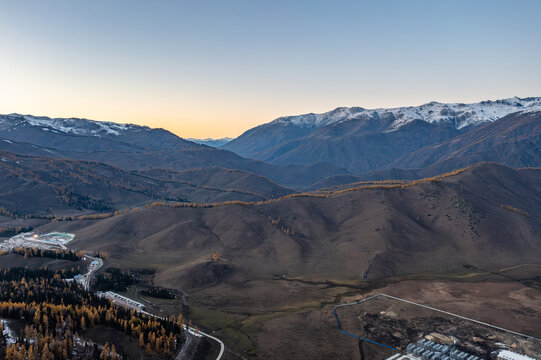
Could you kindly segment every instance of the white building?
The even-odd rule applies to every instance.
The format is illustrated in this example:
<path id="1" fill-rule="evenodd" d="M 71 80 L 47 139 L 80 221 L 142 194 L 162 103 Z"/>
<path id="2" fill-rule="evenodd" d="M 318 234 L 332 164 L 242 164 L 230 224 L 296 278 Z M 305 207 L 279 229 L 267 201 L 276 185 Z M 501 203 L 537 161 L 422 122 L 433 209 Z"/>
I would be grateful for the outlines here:
<path id="1" fill-rule="evenodd" d="M 497 358 L 499 360 L 535 360 L 535 359 L 528 356 L 523 355 L 507 350 L 502 350 L 498 353 Z"/>

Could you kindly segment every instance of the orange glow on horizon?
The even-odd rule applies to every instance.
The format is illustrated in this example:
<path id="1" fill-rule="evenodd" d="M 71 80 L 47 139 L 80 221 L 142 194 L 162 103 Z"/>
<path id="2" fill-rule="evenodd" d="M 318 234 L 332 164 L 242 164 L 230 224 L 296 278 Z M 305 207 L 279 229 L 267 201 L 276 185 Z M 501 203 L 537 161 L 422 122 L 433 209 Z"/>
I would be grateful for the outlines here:
<path id="1" fill-rule="evenodd" d="M 373 2 L 247 1 L 214 3 L 173 1 L 166 2 L 104 1 L 81 2 L 28 0 L 5 2 L 0 13 L 0 41 L 2 48 L 0 59 L 0 114 L 18 113 L 56 117 L 82 117 L 94 120 L 136 124 L 167 129 L 184 138 L 235 137 L 247 130 L 281 116 L 326 112 L 341 106 L 357 106 L 368 108 L 415 106 L 432 101 L 469 103 L 491 99 L 539 96 L 541 91 L 541 48 L 532 45 L 538 43 L 540 2 L 523 0 L 520 6 L 509 7 L 506 1 L 491 2 L 490 9 L 476 2 L 393 2 L 393 6 Z"/>

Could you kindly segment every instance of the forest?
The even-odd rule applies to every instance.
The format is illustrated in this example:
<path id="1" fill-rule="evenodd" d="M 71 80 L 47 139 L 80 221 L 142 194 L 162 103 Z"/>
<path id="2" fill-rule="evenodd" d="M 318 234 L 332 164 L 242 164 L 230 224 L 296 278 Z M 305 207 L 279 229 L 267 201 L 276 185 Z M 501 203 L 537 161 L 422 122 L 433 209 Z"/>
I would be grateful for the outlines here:
<path id="1" fill-rule="evenodd" d="M 28 227 L 1 227 L 0 230 L 0 237 L 12 237 L 20 233 L 28 232 L 33 230 L 33 229 L 32 225 Z"/>
<path id="2" fill-rule="evenodd" d="M 183 319 L 180 315 L 176 318 L 161 319 L 113 305 L 109 300 L 95 296 L 74 282 L 67 282 L 61 279 L 74 276 L 76 271 L 65 270 L 60 272 L 44 269 L 11 268 L 0 270 L 0 318 L 22 320 L 25 324 L 23 333 L 18 336 L 15 342 L 7 343 L 4 333 L 0 332 L 0 355 L 9 360 L 28 359 L 33 360 L 64 359 L 122 359 L 127 357 L 118 350 L 114 344 L 97 344 L 79 334 L 92 327 L 101 326 L 113 328 L 133 338 L 147 355 L 155 354 L 170 355 L 183 344 L 184 338 L 182 331 Z"/>
<path id="3" fill-rule="evenodd" d="M 175 298 L 175 294 L 170 290 L 165 288 L 157 287 L 151 286 L 153 287 L 148 287 L 142 290 L 141 293 L 142 295 L 152 297 L 164 299 L 173 299 Z"/>
<path id="4" fill-rule="evenodd" d="M 92 283 L 92 288 L 97 291 L 115 291 L 122 292 L 126 291 L 129 286 L 135 285 L 140 283 L 143 281 L 143 277 L 154 274 L 156 270 L 150 269 L 137 268 L 129 269 L 122 269 L 114 267 L 109 267 L 102 273 L 98 273 L 95 277 Z"/>
<path id="5" fill-rule="evenodd" d="M 24 256 L 26 258 L 33 257 L 37 257 L 57 259 L 73 261 L 77 261 L 83 259 L 84 253 L 80 251 L 74 251 L 67 249 L 57 249 L 53 250 L 34 248 L 20 247 L 12 250 L 13 253 Z M 4 254 L 8 254 L 5 251 Z"/>

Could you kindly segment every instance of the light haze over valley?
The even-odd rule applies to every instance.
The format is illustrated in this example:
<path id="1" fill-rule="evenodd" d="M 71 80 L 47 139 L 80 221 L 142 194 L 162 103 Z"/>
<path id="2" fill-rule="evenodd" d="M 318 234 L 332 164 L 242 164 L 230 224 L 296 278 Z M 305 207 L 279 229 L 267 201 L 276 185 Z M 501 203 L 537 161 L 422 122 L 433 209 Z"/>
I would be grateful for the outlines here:
<path id="1" fill-rule="evenodd" d="M 540 4 L 532 1 L 302 1 L 96 1 L 85 3 L 66 0 L 11 2 L 0 0 L 0 79 L 0 360 L 116 360 L 120 359 L 229 360 L 267 359 L 462 360 L 541 359 L 541 52 Z"/>

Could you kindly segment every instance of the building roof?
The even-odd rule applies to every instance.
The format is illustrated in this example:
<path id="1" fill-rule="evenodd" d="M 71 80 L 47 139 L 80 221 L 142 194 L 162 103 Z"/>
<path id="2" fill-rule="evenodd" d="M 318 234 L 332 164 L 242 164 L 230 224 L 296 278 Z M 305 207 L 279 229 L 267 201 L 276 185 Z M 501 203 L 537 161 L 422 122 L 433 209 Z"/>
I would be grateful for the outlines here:
<path id="1" fill-rule="evenodd" d="M 535 360 L 535 359 L 528 356 L 519 354 L 508 350 L 501 350 L 498 354 L 498 358 L 500 359 L 513 360 Z"/>

